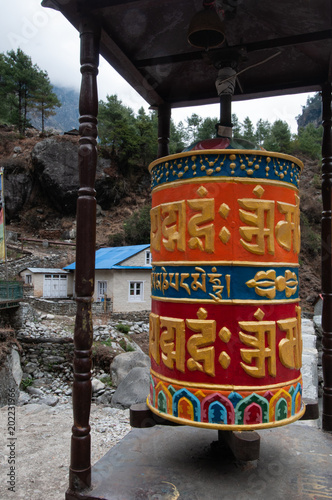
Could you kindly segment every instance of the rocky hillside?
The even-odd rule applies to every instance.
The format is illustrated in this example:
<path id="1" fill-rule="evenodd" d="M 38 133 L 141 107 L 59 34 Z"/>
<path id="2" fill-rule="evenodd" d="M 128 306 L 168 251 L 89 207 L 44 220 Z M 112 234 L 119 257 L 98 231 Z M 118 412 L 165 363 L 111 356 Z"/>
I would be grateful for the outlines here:
<path id="1" fill-rule="evenodd" d="M 6 128 L 0 128 L 0 165 L 4 167 L 4 173 L 7 229 L 23 237 L 53 240 L 75 240 L 75 213 L 78 184 L 77 157 L 78 137 L 67 135 L 53 135 L 49 137 L 40 137 L 39 132 L 32 130 L 25 139 L 19 138 L 13 130 Z M 144 169 L 138 169 L 124 175 L 113 162 L 111 158 L 100 157 L 98 161 L 96 184 L 97 196 L 97 246 L 108 246 L 110 235 L 117 233 L 122 226 L 124 220 L 136 210 L 150 201 L 150 180 L 148 172 Z M 301 267 L 300 271 L 302 306 L 305 311 L 311 312 L 313 303 L 320 290 L 320 222 L 321 204 L 320 181 L 320 166 L 319 162 L 301 156 L 305 166 L 301 182 L 301 218 L 302 248 L 300 258 Z M 73 260 L 74 252 L 66 249 L 39 250 L 41 262 L 50 258 L 49 254 L 55 255 L 51 264 L 56 265 L 57 257 L 61 266 Z"/>
<path id="2" fill-rule="evenodd" d="M 69 135 L 53 135 L 49 137 L 40 137 L 40 133 L 32 129 L 26 138 L 19 138 L 13 130 L 3 127 L 0 131 L 0 166 L 4 167 L 4 178 L 7 228 L 22 235 L 20 236 L 54 240 L 75 238 L 75 219 L 77 192 L 79 185 L 77 162 L 78 137 Z M 135 210 L 148 202 L 150 198 L 150 181 L 148 171 L 139 170 L 126 176 L 108 159 L 99 157 L 96 180 L 97 200 L 97 242 L 99 246 L 108 244 L 109 235 L 118 231 L 124 219 L 132 214 Z"/>

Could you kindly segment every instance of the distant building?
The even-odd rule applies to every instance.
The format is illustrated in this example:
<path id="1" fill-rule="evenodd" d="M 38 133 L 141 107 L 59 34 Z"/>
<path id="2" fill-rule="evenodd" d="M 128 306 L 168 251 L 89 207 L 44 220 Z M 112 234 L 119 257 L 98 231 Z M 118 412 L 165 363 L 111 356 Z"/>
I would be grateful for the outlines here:
<path id="1" fill-rule="evenodd" d="M 52 268 L 26 268 L 18 274 L 24 279 L 24 284 L 33 286 L 33 296 L 39 298 L 66 298 L 70 295 L 72 295 L 72 286 L 68 280 L 69 272 L 62 269 Z"/>
<path id="2" fill-rule="evenodd" d="M 96 251 L 95 260 L 95 278 L 94 301 L 102 301 L 107 300 L 111 302 L 113 312 L 125 312 L 150 310 L 151 306 L 151 274 L 152 266 L 150 248 L 149 244 L 129 246 L 102 248 Z M 74 277 L 72 282 L 74 290 L 75 272 L 75 262 L 63 269 L 72 273 Z"/>

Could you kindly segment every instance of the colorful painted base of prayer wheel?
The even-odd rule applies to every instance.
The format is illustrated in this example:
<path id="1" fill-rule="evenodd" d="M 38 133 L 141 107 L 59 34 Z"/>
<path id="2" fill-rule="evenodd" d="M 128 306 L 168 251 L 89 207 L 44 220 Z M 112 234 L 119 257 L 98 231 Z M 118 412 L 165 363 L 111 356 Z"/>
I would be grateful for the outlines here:
<path id="1" fill-rule="evenodd" d="M 301 358 L 302 352 L 301 323 L 298 289 L 298 258 L 300 243 L 298 182 L 302 163 L 293 157 L 268 152 L 241 150 L 203 150 L 161 158 L 150 166 L 152 178 L 151 245 L 153 260 L 151 280 L 152 306 L 150 325 L 151 383 L 148 404 L 152 411 L 167 419 L 180 423 L 222 429 L 254 429 L 286 424 L 299 419 L 304 412 L 302 400 Z"/>

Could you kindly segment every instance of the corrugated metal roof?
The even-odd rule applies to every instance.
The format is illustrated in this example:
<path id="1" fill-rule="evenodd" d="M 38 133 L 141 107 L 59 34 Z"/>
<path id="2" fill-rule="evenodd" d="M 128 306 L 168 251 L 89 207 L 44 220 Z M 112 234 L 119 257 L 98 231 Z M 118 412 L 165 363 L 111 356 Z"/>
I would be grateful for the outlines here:
<path id="1" fill-rule="evenodd" d="M 112 269 L 120 265 L 120 263 L 135 255 L 140 252 L 149 248 L 151 244 L 145 244 L 143 245 L 138 245 L 118 247 L 112 247 L 102 248 L 96 251 L 95 260 L 95 269 Z M 72 263 L 63 269 L 70 270 L 74 270 L 76 263 Z M 146 266 L 142 266 L 142 268 L 146 268 Z"/>
<path id="2" fill-rule="evenodd" d="M 68 274 L 68 272 L 63 269 L 57 268 L 25 268 L 29 271 L 33 273 L 50 274 Z"/>

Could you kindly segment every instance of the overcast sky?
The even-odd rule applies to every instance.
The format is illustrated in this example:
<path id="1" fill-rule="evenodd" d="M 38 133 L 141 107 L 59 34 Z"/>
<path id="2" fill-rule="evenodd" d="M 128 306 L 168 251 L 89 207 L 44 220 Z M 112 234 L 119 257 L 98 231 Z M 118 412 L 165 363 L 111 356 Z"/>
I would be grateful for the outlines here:
<path id="1" fill-rule="evenodd" d="M 52 84 L 79 89 L 80 83 L 79 58 L 79 40 L 78 33 L 60 13 L 52 10 L 41 7 L 41 0 L 11 0 L 6 2 L 2 1 L 0 23 L 0 53 L 20 47 L 25 53 L 31 57 L 32 62 L 48 73 Z M 287 121 L 293 133 L 297 132 L 296 116 L 300 114 L 309 94 L 297 94 L 286 96 L 252 100 L 233 103 L 232 111 L 236 113 L 241 123 L 247 115 L 255 125 L 260 118 L 273 123 L 277 118 Z M 101 58 L 98 80 L 99 98 L 104 100 L 107 94 L 117 94 L 123 103 L 136 111 L 143 105 L 148 111 L 148 104 Z M 189 116 L 194 112 L 204 117 L 219 117 L 219 106 L 217 105 L 201 106 L 173 110 L 172 116 L 176 122 Z"/>

